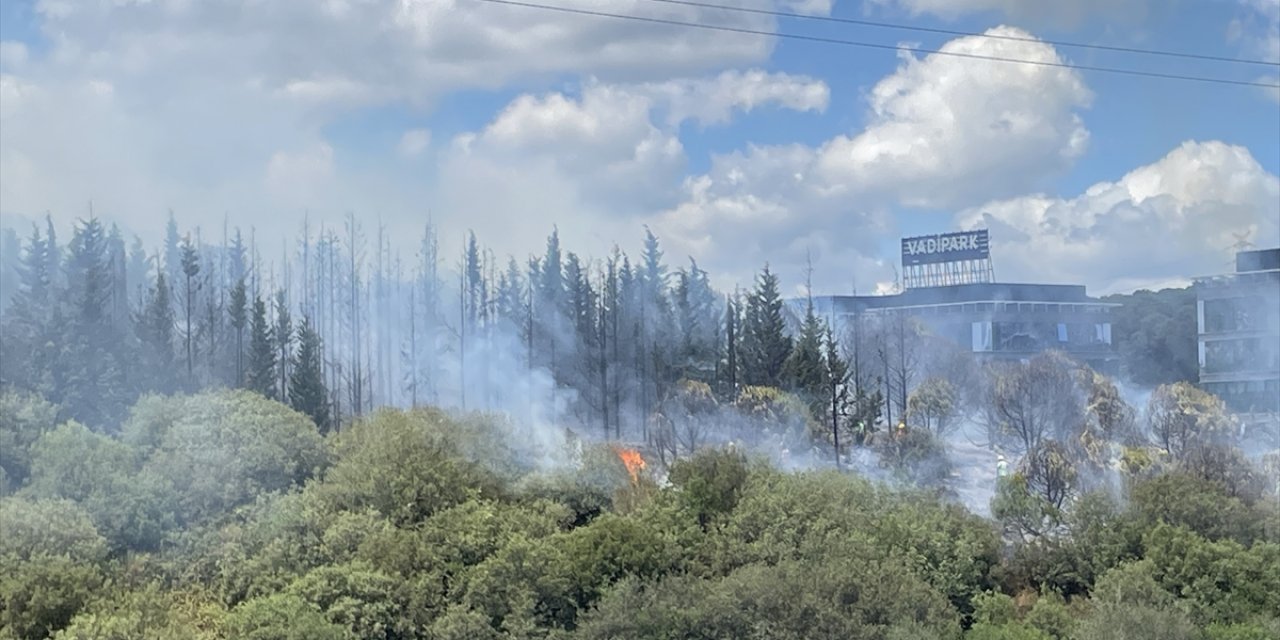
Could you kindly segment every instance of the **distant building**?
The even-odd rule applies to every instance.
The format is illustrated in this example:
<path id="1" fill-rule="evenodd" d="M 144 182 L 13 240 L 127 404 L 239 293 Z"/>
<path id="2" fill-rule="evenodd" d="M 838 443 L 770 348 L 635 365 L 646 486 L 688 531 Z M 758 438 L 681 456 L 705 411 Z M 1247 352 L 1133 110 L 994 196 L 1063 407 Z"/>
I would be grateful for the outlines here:
<path id="1" fill-rule="evenodd" d="M 1061 350 L 1100 371 L 1118 373 L 1119 356 L 1112 342 L 1110 312 L 1119 305 L 1088 297 L 1084 285 L 1022 284 L 994 282 L 987 230 L 902 239 L 902 254 L 905 288 L 898 294 L 870 296 L 827 296 L 814 298 L 816 312 L 833 318 L 837 327 L 859 317 L 880 318 L 903 314 L 919 321 L 934 334 L 950 340 L 986 360 L 1022 360 L 1049 349 Z"/>
<path id="2" fill-rule="evenodd" d="M 1240 252 L 1236 255 L 1236 271 L 1230 274 L 1198 278 L 1194 282 L 1197 299 L 1199 379 L 1201 388 L 1222 398 L 1232 410 L 1242 413 L 1266 413 L 1280 411 L 1280 248 Z"/>
<path id="3" fill-rule="evenodd" d="M 1102 302 L 1087 295 L 1085 286 L 999 283 L 976 283 L 907 289 L 898 294 L 875 296 L 829 296 L 815 299 L 815 308 L 820 314 L 833 316 L 838 327 L 858 317 L 882 318 L 901 313 L 919 321 L 935 335 L 946 338 L 985 360 L 1023 360 L 1045 350 L 1060 350 L 1100 371 L 1114 373 L 1118 370 L 1119 357 L 1112 343 L 1110 312 L 1118 304 Z"/>

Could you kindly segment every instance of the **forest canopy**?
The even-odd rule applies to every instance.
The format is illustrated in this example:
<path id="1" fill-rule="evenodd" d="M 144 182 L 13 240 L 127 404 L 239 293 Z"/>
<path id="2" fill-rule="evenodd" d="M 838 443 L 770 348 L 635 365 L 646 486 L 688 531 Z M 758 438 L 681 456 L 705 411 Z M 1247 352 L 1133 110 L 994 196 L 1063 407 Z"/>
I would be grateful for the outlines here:
<path id="1" fill-rule="evenodd" d="M 982 363 L 903 313 L 839 324 L 783 297 L 779 276 L 765 264 L 749 289 L 721 295 L 695 261 L 671 270 L 652 233 L 635 261 L 620 251 L 594 261 L 563 250 L 554 231 L 540 257 L 502 264 L 470 235 L 450 276 L 431 227 L 411 264 L 391 252 L 380 228 L 372 252 L 354 215 L 342 229 L 308 229 L 277 266 L 266 266 L 254 241 L 228 229 L 220 245 L 169 225 L 164 252 L 152 255 L 97 219 L 80 220 L 64 246 L 50 221 L 33 227 L 7 277 L 0 323 L 0 638 L 484 638 L 1253 639 L 1280 635 L 1280 454 L 1239 425 L 1219 400 L 1161 368 L 1183 360 L 1181 330 L 1151 318 L 1179 318 L 1179 293 L 1150 294 L 1117 332 L 1135 345 L 1129 372 L 1160 384 L 1136 407 L 1114 381 L 1056 351 L 1017 361 Z"/>

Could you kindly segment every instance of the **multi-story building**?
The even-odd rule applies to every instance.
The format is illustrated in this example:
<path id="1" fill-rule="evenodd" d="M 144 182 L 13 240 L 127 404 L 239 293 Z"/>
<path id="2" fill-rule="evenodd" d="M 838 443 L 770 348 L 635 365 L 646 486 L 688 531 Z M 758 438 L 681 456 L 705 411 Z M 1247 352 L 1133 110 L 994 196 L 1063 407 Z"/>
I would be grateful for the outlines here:
<path id="1" fill-rule="evenodd" d="M 1083 285 L 1016 284 L 991 282 L 905 289 L 899 294 L 872 296 L 831 296 L 814 299 L 815 311 L 834 318 L 838 326 L 858 317 L 883 318 L 904 314 L 920 322 L 934 335 L 946 338 L 969 350 L 981 359 L 1021 360 L 1048 349 L 1061 350 L 1101 372 L 1117 371 L 1119 357 L 1112 343 L 1110 313 L 1117 304 L 1103 302 L 1088 296 Z"/>
<path id="2" fill-rule="evenodd" d="M 981 359 L 1026 359 L 1046 349 L 1062 350 L 1100 371 L 1118 373 L 1119 357 L 1112 341 L 1110 313 L 1117 304 L 1103 302 L 1087 295 L 1084 285 L 1020 284 L 995 282 L 988 249 L 989 243 L 986 230 L 903 239 L 902 258 L 906 287 L 898 294 L 870 296 L 827 296 L 814 299 L 815 310 L 834 319 L 838 327 L 858 317 L 881 318 L 905 315 L 919 321 L 933 333 L 963 346 Z"/>
<path id="3" fill-rule="evenodd" d="M 1280 248 L 1240 252 L 1236 255 L 1236 271 L 1230 274 L 1198 278 L 1194 282 L 1197 298 L 1199 381 L 1202 388 L 1220 397 L 1235 411 L 1248 414 L 1280 412 Z"/>

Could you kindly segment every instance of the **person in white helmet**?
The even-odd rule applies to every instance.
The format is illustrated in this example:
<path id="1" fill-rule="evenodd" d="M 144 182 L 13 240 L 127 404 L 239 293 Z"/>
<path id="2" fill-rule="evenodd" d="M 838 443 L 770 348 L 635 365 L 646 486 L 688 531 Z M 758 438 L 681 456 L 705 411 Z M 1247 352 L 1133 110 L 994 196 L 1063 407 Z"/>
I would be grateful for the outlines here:
<path id="1" fill-rule="evenodd" d="M 1008 464 L 1003 454 L 998 454 L 997 459 L 997 464 L 996 468 L 997 474 L 997 478 L 1000 479 L 1007 477 L 1008 473 Z"/>

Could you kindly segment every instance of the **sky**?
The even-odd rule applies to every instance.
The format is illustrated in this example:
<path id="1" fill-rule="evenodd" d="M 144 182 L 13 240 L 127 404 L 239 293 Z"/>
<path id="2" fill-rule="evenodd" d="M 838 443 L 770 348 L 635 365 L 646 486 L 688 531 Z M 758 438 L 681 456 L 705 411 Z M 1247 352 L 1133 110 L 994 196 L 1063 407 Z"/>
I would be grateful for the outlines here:
<path id="1" fill-rule="evenodd" d="M 471 0 L 7 0 L 0 4 L 0 224 L 24 225 L 48 212 L 65 229 L 92 210 L 158 248 L 169 210 L 182 226 L 220 235 L 224 219 L 271 245 L 300 232 L 304 214 L 314 228 L 355 212 L 370 233 L 381 224 L 408 262 L 428 219 L 438 225 L 445 255 L 459 253 L 469 229 L 502 259 L 540 253 L 553 226 L 567 249 L 601 259 L 615 246 L 636 254 L 646 227 L 658 235 L 673 266 L 694 258 L 720 288 L 746 285 L 767 261 L 789 291 L 801 291 L 810 264 L 815 294 L 884 291 L 894 282 L 899 237 L 989 227 L 998 281 L 1086 284 L 1096 295 L 1182 284 L 1190 277 L 1229 271 L 1240 238 L 1259 247 L 1280 246 L 1280 90 L 956 57 L 931 51 L 1277 84 L 1280 72 L 1280 0 L 719 0 L 734 6 L 977 34 L 967 36 L 738 12 L 648 0 L 528 0 L 534 3 L 745 29 L 765 35 L 714 31 Z M 1060 43 L 1177 51 L 1273 63 L 1258 65 L 1121 53 Z M 789 34 L 876 44 L 871 48 L 794 39 Z"/>

